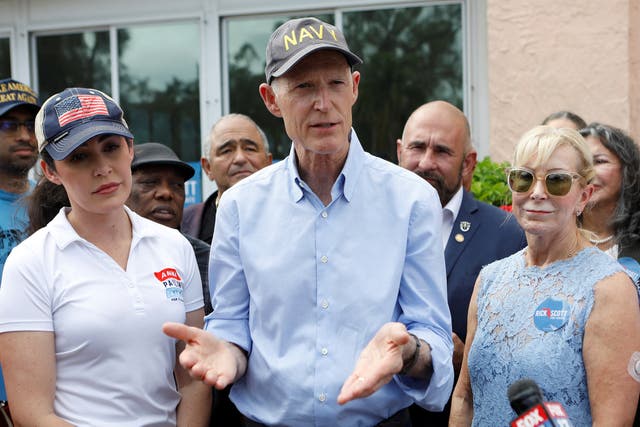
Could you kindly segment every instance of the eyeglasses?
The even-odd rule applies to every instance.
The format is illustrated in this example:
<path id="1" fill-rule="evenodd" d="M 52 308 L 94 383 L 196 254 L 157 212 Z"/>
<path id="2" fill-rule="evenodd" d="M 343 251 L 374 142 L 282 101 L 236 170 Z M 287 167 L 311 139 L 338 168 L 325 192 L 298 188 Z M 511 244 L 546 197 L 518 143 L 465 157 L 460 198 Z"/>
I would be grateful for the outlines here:
<path id="1" fill-rule="evenodd" d="M 553 172 L 546 174 L 543 178 L 535 176 L 533 172 L 529 170 L 520 168 L 512 168 L 507 171 L 508 185 L 511 191 L 518 193 L 525 193 L 530 191 L 533 186 L 535 180 L 544 180 L 547 193 L 554 196 L 564 196 L 571 190 L 573 180 L 583 178 L 576 173 L 562 172 Z"/>
<path id="2" fill-rule="evenodd" d="M 24 126 L 29 132 L 33 133 L 35 130 L 35 120 L 30 120 L 22 121 L 22 122 L 14 120 L 0 120 L 0 131 L 7 133 L 13 133 L 17 132 L 20 126 Z"/>

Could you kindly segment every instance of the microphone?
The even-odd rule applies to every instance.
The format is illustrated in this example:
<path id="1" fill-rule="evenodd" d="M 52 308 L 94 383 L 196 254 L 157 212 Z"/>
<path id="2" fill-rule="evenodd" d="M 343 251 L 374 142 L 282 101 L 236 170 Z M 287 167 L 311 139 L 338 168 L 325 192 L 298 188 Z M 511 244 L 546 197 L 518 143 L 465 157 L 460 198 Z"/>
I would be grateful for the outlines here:
<path id="1" fill-rule="evenodd" d="M 511 406 L 518 416 L 510 424 L 511 427 L 573 427 L 563 406 L 557 402 L 544 402 L 543 394 L 538 385 L 532 379 L 522 379 L 512 383 L 508 390 L 507 394 Z"/>

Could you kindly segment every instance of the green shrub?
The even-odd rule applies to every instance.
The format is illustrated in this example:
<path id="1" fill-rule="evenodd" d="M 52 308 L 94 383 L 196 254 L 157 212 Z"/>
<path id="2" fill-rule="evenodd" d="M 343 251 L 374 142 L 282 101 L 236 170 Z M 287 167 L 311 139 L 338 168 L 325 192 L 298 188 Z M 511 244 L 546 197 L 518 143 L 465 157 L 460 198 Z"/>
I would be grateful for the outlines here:
<path id="1" fill-rule="evenodd" d="M 497 206 L 511 205 L 511 194 L 506 181 L 505 169 L 510 166 L 509 162 L 495 163 L 487 156 L 477 164 L 473 176 L 471 191 L 478 200 Z"/>

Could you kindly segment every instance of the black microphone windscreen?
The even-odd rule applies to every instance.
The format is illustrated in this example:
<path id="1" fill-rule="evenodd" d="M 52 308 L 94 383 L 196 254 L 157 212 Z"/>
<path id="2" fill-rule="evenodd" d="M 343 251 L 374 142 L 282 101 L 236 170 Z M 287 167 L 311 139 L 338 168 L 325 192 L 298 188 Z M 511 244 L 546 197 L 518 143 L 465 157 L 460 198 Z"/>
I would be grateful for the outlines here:
<path id="1" fill-rule="evenodd" d="M 534 380 L 524 378 L 511 384 L 508 389 L 507 394 L 512 409 L 519 415 L 534 406 L 543 403 L 543 397 L 542 392 Z"/>

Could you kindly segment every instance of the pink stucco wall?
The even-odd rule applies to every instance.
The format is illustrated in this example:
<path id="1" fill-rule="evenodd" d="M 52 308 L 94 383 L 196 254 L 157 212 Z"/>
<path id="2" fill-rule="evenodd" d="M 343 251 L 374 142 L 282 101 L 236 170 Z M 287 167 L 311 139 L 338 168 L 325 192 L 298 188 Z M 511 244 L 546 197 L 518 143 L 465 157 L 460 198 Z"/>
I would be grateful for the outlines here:
<path id="1" fill-rule="evenodd" d="M 490 154 L 494 160 L 510 160 L 513 147 L 520 135 L 533 126 L 540 123 L 547 114 L 559 110 L 570 110 L 582 116 L 587 122 L 598 121 L 619 127 L 631 132 L 636 141 L 640 141 L 640 29 L 640 8 L 637 0 L 592 0 L 584 2 L 569 2 L 553 0 L 487 0 L 489 98 L 491 147 Z"/>

